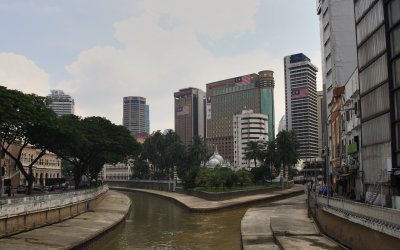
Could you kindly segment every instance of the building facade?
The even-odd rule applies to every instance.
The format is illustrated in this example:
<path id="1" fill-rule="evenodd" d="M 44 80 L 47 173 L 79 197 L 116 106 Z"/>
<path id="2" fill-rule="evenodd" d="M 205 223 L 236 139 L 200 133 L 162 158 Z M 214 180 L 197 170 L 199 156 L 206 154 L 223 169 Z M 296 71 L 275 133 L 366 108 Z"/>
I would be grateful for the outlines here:
<path id="1" fill-rule="evenodd" d="M 146 105 L 145 108 L 145 114 L 146 120 L 145 129 L 145 133 L 150 134 L 150 110 L 149 105 Z"/>
<path id="2" fill-rule="evenodd" d="M 74 99 L 69 95 L 65 94 L 63 90 L 51 90 L 51 94 L 46 97 L 47 103 L 48 106 L 59 116 L 73 114 L 75 113 L 74 108 L 75 110 L 75 106 Z"/>
<path id="3" fill-rule="evenodd" d="M 146 115 L 146 98 L 137 96 L 129 96 L 123 98 L 123 126 L 127 128 L 130 132 L 133 137 L 142 133 L 146 133 L 146 120 L 148 119 Z"/>
<path id="4" fill-rule="evenodd" d="M 317 124 L 318 120 L 317 113 L 316 73 L 319 70 L 311 63 L 310 59 L 303 54 L 301 53 L 284 57 L 285 84 L 285 94 L 287 129 L 288 131 L 292 130 L 295 132 L 299 145 L 299 158 L 306 161 L 314 160 L 318 155 L 318 128 Z"/>
<path id="5" fill-rule="evenodd" d="M 43 156 L 34 164 L 32 169 L 34 178 L 35 178 L 34 185 L 46 186 L 46 180 L 52 178 L 50 179 L 57 178 L 61 178 L 61 160 L 56 154 L 49 152 L 45 152 L 47 153 Z M 21 156 L 21 161 L 24 167 L 25 171 L 29 172 L 28 167 L 36 157 L 40 154 L 41 150 L 35 148 L 31 146 L 27 146 L 27 147 L 23 149 Z M 20 172 L 20 184 L 27 185 L 28 183 L 24 176 Z"/>
<path id="6" fill-rule="evenodd" d="M 257 141 L 262 144 L 266 144 L 268 140 L 268 116 L 263 114 L 257 114 L 250 110 L 243 110 L 241 114 L 235 115 L 233 117 L 233 127 L 234 149 L 234 156 L 233 167 L 236 169 L 246 168 L 247 169 L 254 167 L 254 163 L 247 159 L 245 157 L 246 150 L 248 142 L 253 141 Z M 256 162 L 257 167 L 261 165 L 261 162 Z"/>
<path id="7" fill-rule="evenodd" d="M 278 133 L 282 131 L 286 130 L 286 117 L 284 114 L 279 122 L 278 131 Z"/>
<path id="8" fill-rule="evenodd" d="M 399 195 L 400 179 L 400 65 L 400 0 L 382 1 L 384 0 L 370 1 L 354 0 L 354 7 L 358 64 L 361 108 L 361 153 L 367 201 L 372 194 L 377 193 L 383 194 L 380 200 L 385 204 L 389 203 L 391 195 Z"/>
<path id="9" fill-rule="evenodd" d="M 333 97 L 333 88 L 343 86 L 351 76 L 357 66 L 357 58 L 355 30 L 353 1 L 333 0 L 317 0 L 317 13 L 319 16 L 320 25 L 322 76 L 326 91 L 326 96 L 327 106 L 328 106 Z"/>
<path id="10" fill-rule="evenodd" d="M 317 119 L 318 139 L 318 158 L 323 159 L 323 155 L 325 144 L 324 146 L 323 133 L 324 133 L 326 129 L 326 125 L 325 125 L 323 120 L 324 116 L 324 111 L 325 111 L 324 107 L 326 104 L 324 97 L 323 91 L 317 91 L 317 115 L 318 119 Z"/>
<path id="11" fill-rule="evenodd" d="M 199 89 L 195 88 L 184 88 L 186 89 L 181 89 L 177 92 L 174 93 L 175 112 L 175 131 L 179 136 L 182 142 L 187 146 L 191 144 L 193 136 L 205 137 L 205 100 L 206 96 L 205 92 Z"/>
<path id="12" fill-rule="evenodd" d="M 207 89 L 206 94 L 207 98 L 206 105 L 206 132 L 207 143 L 210 153 L 217 146 L 220 154 L 229 162 L 233 162 L 234 158 L 233 120 L 233 115 L 241 114 L 243 110 L 251 109 L 256 113 L 263 114 L 268 116 L 268 138 L 271 139 L 275 137 L 274 96 L 274 82 L 273 71 L 266 70 L 255 74 L 251 74 L 210 83 L 206 85 Z"/>
<path id="13" fill-rule="evenodd" d="M 99 174 L 99 178 L 102 180 L 128 180 L 131 178 L 132 174 L 132 168 L 130 164 L 120 163 L 116 163 L 118 164 L 104 164 L 102 170 Z"/>

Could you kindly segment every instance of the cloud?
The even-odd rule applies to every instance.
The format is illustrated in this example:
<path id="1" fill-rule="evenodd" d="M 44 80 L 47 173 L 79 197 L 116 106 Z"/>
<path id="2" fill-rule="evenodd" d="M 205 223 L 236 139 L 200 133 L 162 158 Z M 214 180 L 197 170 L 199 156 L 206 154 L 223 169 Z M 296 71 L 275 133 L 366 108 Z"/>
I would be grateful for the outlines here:
<path id="1" fill-rule="evenodd" d="M 141 13 L 115 23 L 115 38 L 123 45 L 119 47 L 103 46 L 97 46 L 80 53 L 77 59 L 65 68 L 72 78 L 59 83 L 59 88 L 63 89 L 74 97 L 78 112 L 81 116 L 94 115 L 104 116 L 116 123 L 121 125 L 122 117 L 122 97 L 127 96 L 142 96 L 147 98 L 147 102 L 150 106 L 150 114 L 151 130 L 162 130 L 168 128 L 174 128 L 174 104 L 173 93 L 179 89 L 191 86 L 205 90 L 206 83 L 264 70 L 274 70 L 276 83 L 275 92 L 276 100 L 283 104 L 276 106 L 276 117 L 277 123 L 284 110 L 283 59 L 274 57 L 265 51 L 261 50 L 254 50 L 241 54 L 230 56 L 218 56 L 209 51 L 200 41 L 199 36 L 206 36 L 210 39 L 218 39 L 226 35 L 233 35 L 240 36 L 246 33 L 253 32 L 255 28 L 254 16 L 257 12 L 259 1 L 236 1 L 232 4 L 232 0 L 214 1 L 184 1 L 177 0 L 173 1 L 143 1 Z M 236 43 L 234 38 L 231 43 Z"/>
<path id="2" fill-rule="evenodd" d="M 10 89 L 17 89 L 26 93 L 34 93 L 43 96 L 49 95 L 49 77 L 47 73 L 42 69 L 36 65 L 33 61 L 22 55 L 11 53 L 0 53 L 0 85 L 5 86 Z"/>

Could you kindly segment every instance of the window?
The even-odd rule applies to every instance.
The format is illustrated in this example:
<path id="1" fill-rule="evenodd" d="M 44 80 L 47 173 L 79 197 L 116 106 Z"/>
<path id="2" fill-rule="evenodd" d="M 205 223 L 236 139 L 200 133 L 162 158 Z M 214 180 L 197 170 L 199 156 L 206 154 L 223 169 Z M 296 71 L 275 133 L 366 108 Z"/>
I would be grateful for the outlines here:
<path id="1" fill-rule="evenodd" d="M 400 120 L 400 90 L 396 91 L 394 95 L 395 109 L 395 118 L 396 120 Z"/>
<path id="2" fill-rule="evenodd" d="M 392 55 L 393 57 L 400 53 L 400 25 L 398 25 L 397 28 L 396 28 L 392 31 L 390 35 L 391 39 L 392 49 Z"/>
<path id="3" fill-rule="evenodd" d="M 397 88 L 395 87 L 400 87 L 400 58 L 398 59 L 394 62 L 393 63 L 393 73 L 394 87 Z"/>
<path id="4" fill-rule="evenodd" d="M 389 18 L 390 26 L 391 26 L 396 23 L 396 22 L 400 20 L 400 1 L 398 0 L 394 0 L 389 3 Z"/>

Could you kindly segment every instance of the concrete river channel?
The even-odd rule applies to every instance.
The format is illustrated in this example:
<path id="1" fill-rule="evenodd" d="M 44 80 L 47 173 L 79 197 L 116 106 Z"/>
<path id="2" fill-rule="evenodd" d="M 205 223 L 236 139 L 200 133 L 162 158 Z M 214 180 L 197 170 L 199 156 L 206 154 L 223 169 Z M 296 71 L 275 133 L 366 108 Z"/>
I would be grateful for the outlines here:
<path id="1" fill-rule="evenodd" d="M 240 222 L 247 208 L 240 208 L 210 213 L 196 213 L 190 212 L 183 208 L 168 200 L 148 194 L 142 193 L 122 192 L 132 199 L 132 209 L 125 222 L 105 234 L 90 244 L 87 248 L 90 249 L 191 249 L 241 249 Z"/>

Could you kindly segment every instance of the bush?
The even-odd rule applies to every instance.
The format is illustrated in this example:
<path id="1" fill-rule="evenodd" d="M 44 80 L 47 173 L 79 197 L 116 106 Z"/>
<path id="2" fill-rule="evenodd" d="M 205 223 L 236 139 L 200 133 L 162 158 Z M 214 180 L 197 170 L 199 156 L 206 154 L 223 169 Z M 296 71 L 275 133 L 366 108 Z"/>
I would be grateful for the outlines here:
<path id="1" fill-rule="evenodd" d="M 183 183 L 183 187 L 184 189 L 188 189 L 196 187 L 196 178 L 200 170 L 199 167 L 192 167 L 185 173 L 182 179 Z"/>
<path id="2" fill-rule="evenodd" d="M 253 180 L 253 175 L 250 171 L 243 169 L 241 170 L 240 170 L 235 173 L 237 180 L 240 184 L 242 187 L 244 183 L 251 183 Z"/>

